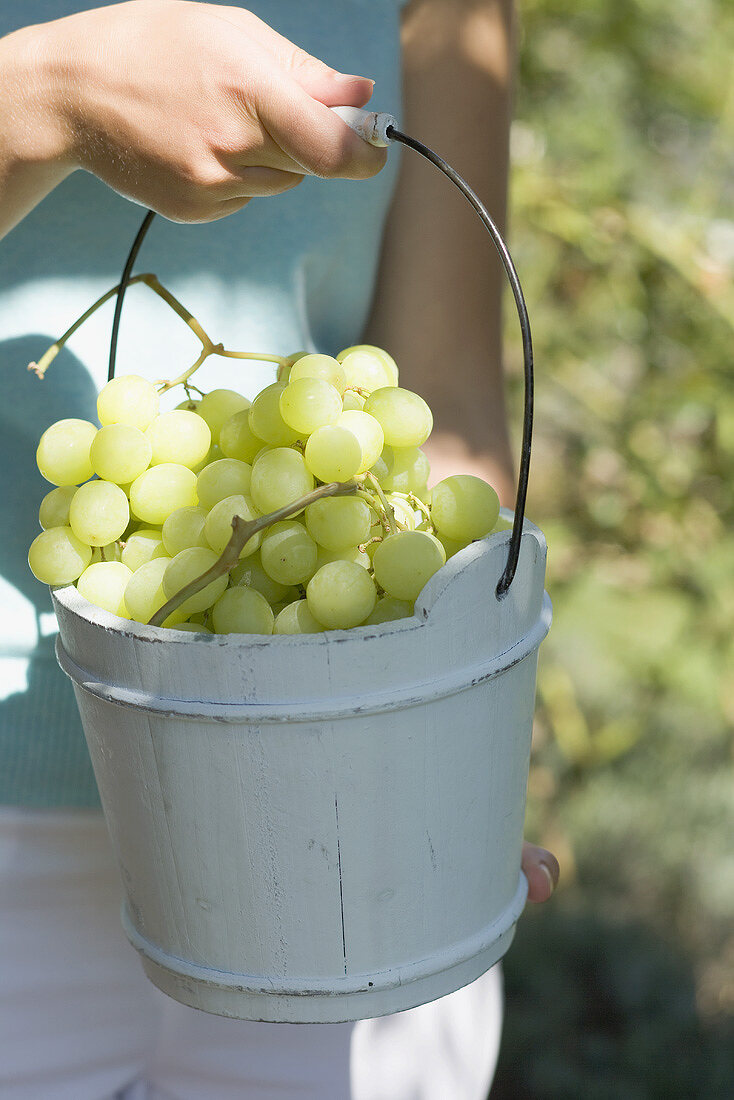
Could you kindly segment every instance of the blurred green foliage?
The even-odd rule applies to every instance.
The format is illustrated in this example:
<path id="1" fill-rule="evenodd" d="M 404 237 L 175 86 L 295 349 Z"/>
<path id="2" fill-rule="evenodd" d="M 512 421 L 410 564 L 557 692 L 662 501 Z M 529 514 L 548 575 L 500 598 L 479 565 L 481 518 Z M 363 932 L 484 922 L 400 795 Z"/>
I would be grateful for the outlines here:
<path id="1" fill-rule="evenodd" d="M 734 370 L 734 4 L 719 0 L 521 0 L 519 81 L 513 135 L 512 242 L 533 322 L 537 370 L 537 415 L 528 513 L 545 531 L 549 544 L 548 587 L 556 609 L 552 632 L 541 650 L 528 834 L 558 852 L 565 882 L 553 903 L 526 916 L 505 965 L 509 1007 L 494 1097 L 602 1100 L 734 1096 Z M 508 302 L 507 329 L 516 423 L 520 397 L 520 346 Z"/>

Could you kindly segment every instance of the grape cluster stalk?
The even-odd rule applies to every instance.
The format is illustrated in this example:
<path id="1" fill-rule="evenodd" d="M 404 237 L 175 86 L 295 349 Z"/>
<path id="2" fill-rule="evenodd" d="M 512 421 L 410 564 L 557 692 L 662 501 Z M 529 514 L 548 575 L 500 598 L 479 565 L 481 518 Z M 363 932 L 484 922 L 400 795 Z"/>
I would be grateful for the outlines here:
<path id="1" fill-rule="evenodd" d="M 29 566 L 39 580 L 53 586 L 74 584 L 88 601 L 126 619 L 193 633 L 295 634 L 379 624 L 412 615 L 416 599 L 431 576 L 467 544 L 509 524 L 498 518 L 499 504 L 494 488 L 474 475 L 456 475 L 428 488 L 430 468 L 422 448 L 433 427 L 431 410 L 420 395 L 399 386 L 398 367 L 388 352 L 370 345 L 352 345 L 335 356 L 301 351 L 290 356 L 228 351 L 210 339 L 196 319 L 150 274 L 135 278 L 155 291 L 197 334 L 203 349 L 194 364 L 175 378 L 154 383 L 134 374 L 114 378 L 100 391 L 97 408 L 100 426 L 73 417 L 51 424 L 38 442 L 37 461 L 41 474 L 54 486 L 40 502 L 40 531 L 29 549 Z M 236 390 L 217 389 L 205 394 L 190 381 L 193 374 L 210 354 L 276 363 L 278 377 L 251 401 Z M 68 338 L 116 289 L 103 296 L 31 367 L 41 378 Z M 160 396 L 179 385 L 185 398 L 175 409 L 161 411 Z"/>

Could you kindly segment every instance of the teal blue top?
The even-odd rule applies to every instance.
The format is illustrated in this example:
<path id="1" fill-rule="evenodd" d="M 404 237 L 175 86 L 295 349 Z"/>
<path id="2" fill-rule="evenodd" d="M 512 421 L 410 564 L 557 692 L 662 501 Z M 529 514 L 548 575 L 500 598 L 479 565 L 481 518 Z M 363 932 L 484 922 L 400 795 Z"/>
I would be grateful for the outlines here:
<path id="1" fill-rule="evenodd" d="M 48 590 L 33 577 L 27 566 L 27 547 L 38 532 L 38 504 L 49 488 L 34 465 L 37 440 L 48 425 L 64 416 L 96 420 L 96 394 L 105 382 L 112 304 L 107 305 L 74 336 L 41 382 L 25 369 L 90 303 L 115 284 L 143 212 L 87 173 L 74 173 L 0 243 L 0 368 L 5 398 L 0 409 L 0 468 L 3 472 L 4 531 L 0 546 L 0 803 L 41 807 L 97 805 L 98 797 L 71 686 L 57 666 L 52 652 L 56 628 Z M 211 336 L 232 348 L 286 354 L 302 348 L 334 352 L 359 340 L 369 308 L 382 230 L 398 164 L 393 150 L 386 169 L 367 182 L 306 180 L 298 189 L 276 198 L 254 200 L 237 215 L 205 226 L 181 226 L 156 218 L 142 250 L 136 270 L 153 271 L 198 317 Z M 372 107 L 399 115 L 399 0 L 255 0 L 244 5 L 297 44 L 343 72 L 363 74 L 377 80 Z M 174 376 L 193 361 L 200 347 L 184 324 L 145 288 L 133 287 L 126 298 L 118 356 L 118 373 L 136 372 L 152 379 Z M 251 395 L 274 379 L 274 367 L 211 358 L 196 378 L 204 390 L 224 385 Z M 0 5 L 0 34 L 99 4 L 49 0 Z"/>

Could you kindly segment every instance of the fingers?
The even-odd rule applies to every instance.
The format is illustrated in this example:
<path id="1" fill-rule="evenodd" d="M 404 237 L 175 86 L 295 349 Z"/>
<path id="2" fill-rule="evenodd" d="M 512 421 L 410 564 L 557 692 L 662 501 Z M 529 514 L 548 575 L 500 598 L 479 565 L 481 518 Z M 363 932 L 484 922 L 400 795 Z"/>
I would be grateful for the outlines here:
<path id="1" fill-rule="evenodd" d="M 560 867 L 555 856 L 545 849 L 524 842 L 522 854 L 522 869 L 528 881 L 528 901 L 536 903 L 547 901 L 551 896 L 557 885 L 560 874 Z"/>

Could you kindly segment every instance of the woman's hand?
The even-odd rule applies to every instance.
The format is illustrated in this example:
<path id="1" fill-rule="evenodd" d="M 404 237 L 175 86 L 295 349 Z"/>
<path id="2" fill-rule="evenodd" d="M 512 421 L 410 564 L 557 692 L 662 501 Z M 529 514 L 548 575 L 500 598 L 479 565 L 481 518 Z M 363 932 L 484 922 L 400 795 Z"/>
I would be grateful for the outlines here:
<path id="1" fill-rule="evenodd" d="M 558 883 L 560 873 L 560 869 L 557 859 L 546 849 L 524 842 L 522 856 L 522 869 L 528 880 L 529 887 L 528 898 L 529 902 L 543 902 L 549 899 Z"/>
<path id="2" fill-rule="evenodd" d="M 95 174 L 123 195 L 174 220 L 196 222 L 215 220 L 244 206 L 251 197 L 277 194 L 296 186 L 306 174 L 357 179 L 373 176 L 384 164 L 386 153 L 363 142 L 327 107 L 340 104 L 364 106 L 373 91 L 371 80 L 337 73 L 293 45 L 245 9 L 180 0 L 137 0 L 84 12 L 17 32 L 0 42 L 0 207 L 5 206 L 6 230 L 62 178 L 79 166 Z"/>

